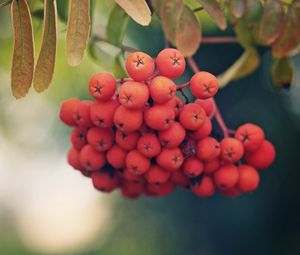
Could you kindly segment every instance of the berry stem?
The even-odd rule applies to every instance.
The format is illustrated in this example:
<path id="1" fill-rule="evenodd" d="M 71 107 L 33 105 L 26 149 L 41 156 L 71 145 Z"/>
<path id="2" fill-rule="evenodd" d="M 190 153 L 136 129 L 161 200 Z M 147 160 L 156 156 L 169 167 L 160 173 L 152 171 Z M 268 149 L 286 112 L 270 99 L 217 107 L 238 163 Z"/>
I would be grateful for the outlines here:
<path id="1" fill-rule="evenodd" d="M 237 43 L 238 41 L 239 40 L 235 37 L 206 37 L 202 38 L 202 39 L 201 43 L 212 44 L 229 43 Z"/>
<path id="2" fill-rule="evenodd" d="M 226 125 L 219 109 L 214 99 L 213 98 L 214 107 L 214 111 L 211 117 L 212 119 L 213 117 L 215 118 L 223 133 L 224 137 L 229 137 L 229 134 L 230 132 Z M 200 70 L 195 61 L 192 57 L 188 57 L 187 60 L 187 61 L 194 73 L 196 73 L 200 71 Z"/>
<path id="3" fill-rule="evenodd" d="M 185 100 L 185 104 L 189 103 L 189 99 L 188 98 L 184 92 L 183 89 L 178 89 L 178 90 L 184 98 Z"/>
<path id="4" fill-rule="evenodd" d="M 186 83 L 178 85 L 177 86 L 177 90 L 180 90 L 190 85 L 189 81 L 188 83 L 187 81 Z"/>

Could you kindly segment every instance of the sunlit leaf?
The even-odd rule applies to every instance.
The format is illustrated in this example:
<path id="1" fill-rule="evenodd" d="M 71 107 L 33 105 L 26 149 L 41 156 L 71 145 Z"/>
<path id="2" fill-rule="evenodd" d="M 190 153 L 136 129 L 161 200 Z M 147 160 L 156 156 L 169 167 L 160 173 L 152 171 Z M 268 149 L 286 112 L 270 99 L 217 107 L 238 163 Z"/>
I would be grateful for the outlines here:
<path id="1" fill-rule="evenodd" d="M 79 65 L 83 56 L 85 48 L 86 48 L 90 29 L 90 0 L 71 0 L 70 7 L 68 22 L 67 36 L 66 41 L 66 46 L 67 60 L 69 65 L 74 66 Z"/>
<path id="2" fill-rule="evenodd" d="M 201 28 L 200 24 L 195 16 L 193 12 L 189 7 L 185 6 L 179 20 L 176 31 L 177 31 L 176 36 L 176 43 L 177 47 L 181 52 L 184 56 L 191 56 L 196 52 L 199 47 L 201 39 Z"/>
<path id="3" fill-rule="evenodd" d="M 160 15 L 162 23 L 163 29 L 167 38 L 172 44 L 176 45 L 176 29 L 182 12 L 184 7 L 183 0 L 173 0 L 175 1 L 164 0 L 162 4 L 161 9 Z"/>
<path id="4" fill-rule="evenodd" d="M 287 88 L 290 87 L 293 76 L 293 70 L 291 66 L 287 57 L 283 57 L 285 58 L 278 59 L 274 59 L 272 65 L 271 72 L 272 80 L 274 84 L 275 88 L 279 89 L 283 87 Z"/>
<path id="5" fill-rule="evenodd" d="M 69 0 L 56 0 L 57 6 L 57 13 L 60 20 L 66 23 L 68 19 L 68 12 L 69 4 Z"/>
<path id="6" fill-rule="evenodd" d="M 248 22 L 257 22 L 261 19 L 263 11 L 263 8 L 260 0 L 246 0 L 246 15 L 245 15 Z"/>
<path id="7" fill-rule="evenodd" d="M 219 3 L 215 0 L 197 0 L 201 5 L 207 12 L 214 21 L 218 26 L 220 29 L 225 30 L 227 26 L 226 18 L 225 17 L 224 13 L 221 8 Z"/>
<path id="8" fill-rule="evenodd" d="M 220 87 L 224 87 L 225 86 L 231 81 L 239 79 L 244 77 L 250 74 L 254 71 L 256 70 L 260 63 L 260 59 L 256 49 L 252 48 L 248 48 L 241 56 L 238 60 L 223 73 L 218 76 L 219 81 L 220 83 Z"/>
<path id="9" fill-rule="evenodd" d="M 55 0 L 45 0 L 44 16 L 44 20 L 43 39 L 39 56 L 35 69 L 33 82 L 35 90 L 38 92 L 42 92 L 43 90 L 47 89 L 52 79 L 55 64 L 56 52 L 57 37 L 56 26 L 56 11 Z"/>
<path id="10" fill-rule="evenodd" d="M 14 36 L 14 45 L 12 65 L 11 80 L 11 84 L 13 95 L 17 98 L 23 97 L 27 94 L 32 82 L 34 66 L 34 48 L 33 37 L 32 24 L 29 7 L 25 0 L 14 0 L 11 7 L 12 15 L 12 20 Z"/>
<path id="11" fill-rule="evenodd" d="M 300 25 L 300 1 L 295 1 L 289 8 L 286 16 L 285 17 L 281 32 L 279 36 L 275 42 L 272 49 L 273 56 L 277 57 L 275 58 L 280 58 L 288 55 L 292 53 L 295 49 L 299 47 L 300 41 L 300 35 L 299 31 Z"/>
<path id="12" fill-rule="evenodd" d="M 124 78 L 128 76 L 128 74 L 126 72 L 119 55 L 117 55 L 114 62 L 113 69 L 114 76 L 119 79 L 122 78 Z"/>
<path id="13" fill-rule="evenodd" d="M 261 23 L 260 25 L 259 34 L 260 41 L 264 44 L 269 45 L 274 42 L 274 41 L 278 36 L 280 34 L 281 28 L 284 18 L 284 7 L 282 2 L 278 0 L 266 0 L 265 2 L 264 11 Z"/>
<path id="14" fill-rule="evenodd" d="M 236 18 L 240 18 L 244 16 L 246 11 L 246 5 L 245 0 L 231 0 L 230 2 L 230 6 L 231 12 Z"/>
<path id="15" fill-rule="evenodd" d="M 132 19 L 141 25 L 146 26 L 151 22 L 151 12 L 145 0 L 115 0 L 125 11 Z"/>
<path id="16" fill-rule="evenodd" d="M 117 46 L 121 45 L 127 28 L 129 17 L 125 12 L 119 5 L 115 5 L 115 6 L 111 12 L 109 18 L 108 23 L 106 27 L 106 33 L 108 42 L 109 42 Z"/>

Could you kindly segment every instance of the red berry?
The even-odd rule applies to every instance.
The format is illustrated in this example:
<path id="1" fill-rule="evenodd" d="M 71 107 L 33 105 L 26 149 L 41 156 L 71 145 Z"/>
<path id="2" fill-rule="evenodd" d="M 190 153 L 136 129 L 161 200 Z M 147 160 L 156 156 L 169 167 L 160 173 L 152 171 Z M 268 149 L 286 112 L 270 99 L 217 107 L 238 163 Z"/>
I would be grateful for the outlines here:
<path id="1" fill-rule="evenodd" d="M 144 119 L 147 125 L 151 128 L 155 130 L 165 130 L 169 128 L 174 121 L 175 117 L 175 114 L 172 108 L 168 106 L 164 105 L 154 105 L 154 106 L 145 110 L 144 115 Z"/>
<path id="2" fill-rule="evenodd" d="M 127 169 L 124 169 L 123 176 L 125 180 L 132 182 L 140 183 L 144 183 L 145 182 L 144 175 L 138 175 L 134 173 L 133 173 Z"/>
<path id="3" fill-rule="evenodd" d="M 235 187 L 233 187 L 223 190 L 219 190 L 220 194 L 224 196 L 231 197 L 236 197 L 240 195 L 241 194 L 240 190 Z"/>
<path id="4" fill-rule="evenodd" d="M 130 110 L 125 107 L 122 105 L 120 105 L 115 112 L 114 117 L 114 123 L 118 129 L 119 129 L 126 132 L 132 132 L 137 130 L 142 126 L 143 118 L 143 114 L 141 110 Z"/>
<path id="5" fill-rule="evenodd" d="M 188 188 L 189 186 L 189 179 L 180 169 L 172 172 L 171 173 L 170 181 L 182 188 Z"/>
<path id="6" fill-rule="evenodd" d="M 67 157 L 68 163 L 75 169 L 80 170 L 84 170 L 84 169 L 81 164 L 80 162 L 79 155 L 79 151 L 78 151 L 73 147 L 69 149 Z"/>
<path id="7" fill-rule="evenodd" d="M 199 128 L 189 133 L 189 137 L 195 140 L 200 140 L 204 138 L 209 136 L 212 130 L 212 125 L 211 121 L 207 116 L 204 121 L 204 124 Z"/>
<path id="8" fill-rule="evenodd" d="M 136 81 L 144 81 L 148 79 L 153 73 L 155 68 L 155 64 L 153 59 L 150 56 L 143 52 L 134 52 L 127 57 L 125 65 L 128 73 L 131 78 Z"/>
<path id="9" fill-rule="evenodd" d="M 183 141 L 185 138 L 186 132 L 185 130 L 180 123 L 176 122 L 172 122 L 174 123 L 166 130 L 159 131 L 159 139 L 162 145 L 167 148 L 171 148 L 179 146 Z"/>
<path id="10" fill-rule="evenodd" d="M 195 103 L 200 105 L 204 110 L 205 111 L 207 116 L 211 116 L 215 110 L 215 103 L 213 98 L 210 98 L 206 99 L 197 99 L 196 98 Z"/>
<path id="11" fill-rule="evenodd" d="M 275 148 L 274 148 L 273 144 L 266 140 L 264 140 L 260 147 L 256 150 L 252 152 L 247 152 L 246 151 L 245 156 L 247 163 L 251 165 L 257 169 L 267 169 L 271 165 L 275 158 L 276 154 Z"/>
<path id="12" fill-rule="evenodd" d="M 171 48 L 166 48 L 159 53 L 156 59 L 157 66 L 160 73 L 160 74 L 169 78 L 174 78 L 178 77 L 183 74 L 186 65 L 185 60 L 183 56 L 178 50 Z"/>
<path id="13" fill-rule="evenodd" d="M 225 161 L 231 163 L 233 163 L 239 161 L 242 157 L 244 153 L 244 148 L 242 143 L 238 140 L 234 138 L 229 138 L 229 137 L 223 139 L 220 144 L 221 148 L 221 158 Z"/>
<path id="14" fill-rule="evenodd" d="M 190 130 L 195 130 L 201 127 L 204 123 L 206 116 L 205 112 L 202 108 L 202 107 L 197 104 L 193 103 L 185 104 L 181 111 L 179 116 L 179 120 L 183 127 Z"/>
<path id="15" fill-rule="evenodd" d="M 220 189 L 227 189 L 232 187 L 236 185 L 238 181 L 239 177 L 239 172 L 236 166 L 232 165 L 233 164 L 229 164 L 227 165 L 221 166 L 214 174 L 214 178 L 216 186 Z"/>
<path id="16" fill-rule="evenodd" d="M 91 178 L 92 176 L 92 181 L 95 188 L 101 191 L 106 192 L 110 192 L 112 191 L 118 186 L 119 180 L 117 175 L 113 173 L 109 173 L 108 171 L 96 171 L 98 172 L 93 172 Z"/>
<path id="17" fill-rule="evenodd" d="M 155 164 L 156 165 L 152 165 L 145 175 L 145 178 L 148 183 L 155 184 L 160 184 L 164 183 L 168 181 L 170 176 L 170 172 L 166 170 Z"/>
<path id="18" fill-rule="evenodd" d="M 151 133 L 147 133 L 142 136 L 139 139 L 137 143 L 137 150 L 145 156 L 149 158 L 150 158 L 154 157 L 159 154 L 161 150 L 161 146 L 158 139 L 156 135 Z"/>
<path id="19" fill-rule="evenodd" d="M 141 109 L 144 107 L 147 102 L 149 98 L 149 92 L 148 87 L 144 84 L 139 82 L 129 81 L 121 85 L 121 87 L 119 93 L 119 102 L 127 108 L 130 109 L 135 109 L 133 110 Z"/>
<path id="20" fill-rule="evenodd" d="M 120 189 L 121 192 L 123 196 L 124 197 L 128 199 L 135 199 L 144 192 L 145 187 L 144 183 L 140 183 L 127 181 L 124 181 L 121 186 Z"/>
<path id="21" fill-rule="evenodd" d="M 85 127 L 87 128 L 93 125 L 90 117 L 90 108 L 93 102 L 85 100 L 79 103 L 74 117 L 77 125 L 81 127 Z"/>
<path id="22" fill-rule="evenodd" d="M 264 136 L 264 131 L 258 126 L 250 123 L 246 123 L 238 128 L 235 134 L 235 138 L 240 140 L 243 144 L 246 151 L 252 151 L 256 150 L 260 147 L 264 140 L 265 134 Z"/>
<path id="23" fill-rule="evenodd" d="M 113 126 L 113 117 L 115 112 L 119 105 L 118 101 L 114 99 L 110 99 L 106 101 L 98 101 L 93 103 L 90 108 L 90 116 L 93 123 L 95 125 L 102 128 L 109 128 Z"/>
<path id="24" fill-rule="evenodd" d="M 74 126 L 76 125 L 75 116 L 80 100 L 75 98 L 71 98 L 62 102 L 60 109 L 59 118 L 60 116 L 61 121 L 70 126 Z"/>
<path id="25" fill-rule="evenodd" d="M 167 102 L 166 103 L 165 105 L 170 107 L 174 110 L 175 114 L 175 116 L 176 118 L 179 114 L 184 105 L 182 101 L 179 97 L 175 96 L 172 99 Z"/>
<path id="26" fill-rule="evenodd" d="M 174 148 L 169 148 L 171 149 L 165 148 L 163 148 L 159 155 L 156 157 L 156 161 L 158 165 L 165 169 L 170 171 L 174 171 L 180 168 L 183 163 L 184 158 L 182 153 L 180 149 L 176 147 Z"/>
<path id="27" fill-rule="evenodd" d="M 260 177 L 256 169 L 249 165 L 242 165 L 238 167 L 239 175 L 239 179 L 237 184 L 237 188 L 242 192 L 250 192 L 256 190 L 258 186 L 260 181 Z"/>
<path id="28" fill-rule="evenodd" d="M 220 146 L 219 142 L 215 139 L 211 137 L 206 137 L 198 142 L 197 144 L 196 151 L 197 157 L 201 160 L 208 161 L 212 160 L 216 158 L 220 155 Z"/>
<path id="29" fill-rule="evenodd" d="M 147 172 L 150 167 L 150 160 L 142 154 L 137 150 L 133 150 L 129 152 L 126 157 L 126 166 L 128 170 L 135 174 L 140 175 L 145 174 L 143 173 Z"/>
<path id="30" fill-rule="evenodd" d="M 114 139 L 114 134 L 112 129 L 104 129 L 95 127 L 88 130 L 87 137 L 88 143 L 93 146 L 93 148 L 97 150 L 98 151 L 106 151 L 113 145 Z"/>
<path id="31" fill-rule="evenodd" d="M 86 137 L 87 133 L 87 129 L 78 127 L 75 127 L 71 133 L 70 138 L 70 139 L 73 146 L 76 150 L 80 151 L 87 143 L 87 139 Z"/>
<path id="32" fill-rule="evenodd" d="M 103 152 L 96 151 L 92 146 L 88 144 L 89 145 L 85 145 L 81 151 L 79 156 L 81 165 L 88 171 L 96 171 L 100 169 L 105 165 L 106 161 L 105 157 Z"/>
<path id="33" fill-rule="evenodd" d="M 218 158 L 214 158 L 216 159 L 213 159 L 209 161 L 205 161 L 204 163 L 204 167 L 203 172 L 208 175 L 213 174 L 220 166 L 220 162 Z"/>
<path id="34" fill-rule="evenodd" d="M 108 73 L 100 73 L 95 75 L 90 79 L 89 86 L 89 91 L 91 96 L 97 100 L 105 101 L 110 99 L 114 94 L 116 90 L 116 81 L 114 77 L 110 74 Z"/>
<path id="35" fill-rule="evenodd" d="M 125 167 L 125 160 L 127 153 L 128 152 L 119 146 L 120 145 L 114 144 L 107 152 L 106 157 L 108 162 L 112 167 L 116 169 Z"/>
<path id="36" fill-rule="evenodd" d="M 137 142 L 140 137 L 140 135 L 137 131 L 133 132 L 126 132 L 119 130 L 116 131 L 115 139 L 117 144 L 122 148 L 128 151 L 136 148 Z"/>
<path id="37" fill-rule="evenodd" d="M 219 83 L 216 77 L 210 73 L 202 71 L 195 74 L 193 76 L 190 81 L 190 89 L 192 93 L 196 98 L 205 99 L 215 96 L 219 88 Z"/>
<path id="38" fill-rule="evenodd" d="M 158 104 L 163 104 L 167 102 L 173 98 L 176 94 L 176 87 L 175 83 L 171 80 L 163 76 L 156 76 L 151 82 L 149 86 L 150 95 L 154 102 Z"/>
<path id="39" fill-rule="evenodd" d="M 213 182 L 211 177 L 209 176 L 203 176 L 203 177 L 200 183 L 195 185 L 192 185 L 191 188 L 192 192 L 196 195 L 200 197 L 209 197 L 213 195 L 215 191 L 215 186 Z"/>
<path id="40" fill-rule="evenodd" d="M 185 159 L 183 164 L 182 167 L 183 172 L 189 177 L 192 178 L 200 175 L 203 171 L 203 163 L 195 157 L 191 157 L 186 159 Z"/>
<path id="41" fill-rule="evenodd" d="M 147 186 L 146 186 L 148 191 L 146 191 L 150 194 L 158 196 L 166 196 L 173 192 L 175 188 L 175 186 L 171 181 L 167 181 L 167 182 L 158 185 L 156 184 L 147 184 Z"/>

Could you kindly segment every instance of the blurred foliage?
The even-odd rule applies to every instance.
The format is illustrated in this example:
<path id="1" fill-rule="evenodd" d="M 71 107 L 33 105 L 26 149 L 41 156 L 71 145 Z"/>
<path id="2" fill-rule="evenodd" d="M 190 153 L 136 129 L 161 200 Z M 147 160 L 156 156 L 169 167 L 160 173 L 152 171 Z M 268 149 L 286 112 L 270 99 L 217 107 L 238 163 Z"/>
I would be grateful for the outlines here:
<path id="1" fill-rule="evenodd" d="M 239 44 L 246 50 L 244 54 L 251 57 L 241 57 L 236 61 L 239 65 L 238 72 L 236 62 L 218 77 L 223 87 L 231 81 L 251 74 L 259 65 L 260 61 L 256 49 L 258 47 L 266 47 L 271 48 L 275 63 L 279 59 L 286 59 L 299 53 L 300 43 L 300 35 L 297 31 L 300 24 L 300 0 L 184 0 L 169 1 L 165 0 L 105 0 L 98 2 L 88 0 L 82 1 L 77 5 L 75 0 L 57 0 L 57 17 L 67 26 L 66 47 L 66 55 L 70 66 L 76 66 L 80 64 L 85 49 L 87 46 L 89 54 L 95 62 L 118 77 L 122 77 L 126 74 L 120 57 L 124 57 L 125 46 L 123 44 L 128 29 L 129 17 L 142 26 L 151 26 L 159 24 L 163 28 L 164 35 L 171 46 L 176 47 L 186 56 L 193 56 L 204 43 L 221 43 L 223 38 L 210 38 L 204 37 L 206 29 L 213 24 L 216 30 L 221 29 L 224 36 L 234 33 Z M 13 20 L 15 20 L 13 29 L 15 41 L 14 56 L 12 62 L 12 88 L 14 95 L 18 98 L 26 95 L 33 79 L 36 83 L 34 87 L 39 92 L 47 88 L 51 82 L 55 63 L 56 45 L 55 35 L 57 30 L 52 18 L 55 13 L 52 8 L 44 15 L 44 6 L 54 4 L 54 0 L 37 1 L 17 0 L 6 0 L 0 5 L 4 8 L 11 3 L 18 7 L 11 13 Z M 30 33 L 25 33 L 21 31 L 31 31 L 31 16 L 35 19 L 44 21 L 44 42 L 41 46 L 39 61 L 34 70 L 32 55 L 34 51 L 33 39 Z M 275 88 L 290 87 L 292 75 L 286 75 L 282 80 L 279 68 L 271 68 Z M 28 3 L 32 15 L 23 15 Z M 287 61 L 283 60 L 288 71 L 292 74 L 292 68 Z M 102 27 L 97 26 L 97 18 L 102 20 Z M 203 26 L 203 20 L 207 20 L 209 16 L 210 22 Z M 47 61 L 41 61 L 46 53 L 48 54 Z M 25 68 L 19 63 L 28 63 Z M 33 31 L 36 32 L 33 19 Z M 27 81 L 20 84 L 20 80 Z"/>

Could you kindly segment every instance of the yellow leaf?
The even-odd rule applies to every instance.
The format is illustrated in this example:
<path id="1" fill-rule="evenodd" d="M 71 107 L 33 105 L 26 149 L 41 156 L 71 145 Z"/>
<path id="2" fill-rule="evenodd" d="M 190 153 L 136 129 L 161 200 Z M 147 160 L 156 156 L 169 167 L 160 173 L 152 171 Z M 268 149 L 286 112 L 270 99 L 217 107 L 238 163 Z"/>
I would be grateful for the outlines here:
<path id="1" fill-rule="evenodd" d="M 66 43 L 66 47 L 67 59 L 69 65 L 74 66 L 79 65 L 82 59 L 84 52 L 85 48 L 86 48 L 89 35 L 90 27 L 90 0 L 71 0 L 69 13 L 67 33 Z"/>
<path id="2" fill-rule="evenodd" d="M 196 52 L 199 47 L 201 39 L 201 26 L 193 12 L 189 7 L 185 6 L 184 7 L 184 8 L 177 25 L 176 34 L 176 45 L 177 47 L 181 52 L 184 56 L 191 56 Z"/>
<path id="3" fill-rule="evenodd" d="M 151 22 L 151 12 L 145 0 L 115 0 L 118 5 L 122 7 L 127 14 L 135 21 L 141 25 L 146 26 Z"/>
<path id="4" fill-rule="evenodd" d="M 12 19 L 13 28 L 14 36 L 14 45 L 12 66 L 11 79 L 12 94 L 17 98 L 23 97 L 27 94 L 32 82 L 34 66 L 34 46 L 33 39 L 32 24 L 29 7 L 26 0 L 14 0 L 11 5 Z"/>
<path id="5" fill-rule="evenodd" d="M 55 0 L 45 0 L 44 5 L 44 22 L 43 39 L 41 48 L 38 60 L 35 68 L 33 84 L 36 91 L 41 92 L 46 89 L 47 89 L 52 79 L 55 64 L 57 35 L 56 28 L 56 7 Z"/>

